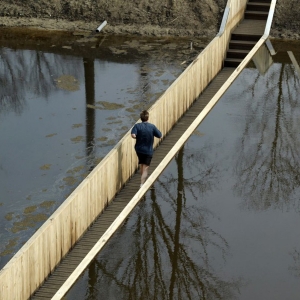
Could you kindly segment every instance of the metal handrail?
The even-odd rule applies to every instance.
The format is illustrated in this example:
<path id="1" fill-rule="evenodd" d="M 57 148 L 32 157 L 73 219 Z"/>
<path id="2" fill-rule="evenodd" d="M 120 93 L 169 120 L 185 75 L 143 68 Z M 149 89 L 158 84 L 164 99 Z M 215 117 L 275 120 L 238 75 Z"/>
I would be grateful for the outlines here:
<path id="1" fill-rule="evenodd" d="M 275 13 L 275 9 L 277 0 L 272 0 L 270 7 L 270 8 L 267 20 L 266 26 L 263 37 L 261 38 L 267 39 L 270 33 L 272 23 L 274 14 Z"/>
<path id="2" fill-rule="evenodd" d="M 230 12 L 231 0 L 228 0 L 227 3 L 226 7 L 225 8 L 222 20 L 220 27 L 219 33 L 216 35 L 220 37 L 224 33 L 226 26 L 228 18 Z"/>

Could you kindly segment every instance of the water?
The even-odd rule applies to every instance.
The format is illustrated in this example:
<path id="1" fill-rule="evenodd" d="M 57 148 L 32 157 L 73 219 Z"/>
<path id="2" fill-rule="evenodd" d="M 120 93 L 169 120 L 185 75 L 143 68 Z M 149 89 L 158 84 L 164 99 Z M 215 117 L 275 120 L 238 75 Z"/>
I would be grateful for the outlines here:
<path id="1" fill-rule="evenodd" d="M 63 201 L 130 128 L 138 120 L 139 112 L 143 109 L 147 109 L 178 76 L 201 49 L 201 41 L 195 44 L 195 49 L 190 49 L 190 41 L 185 39 L 145 39 L 134 37 L 112 37 L 99 35 L 83 36 L 73 36 L 67 33 L 58 32 L 50 34 L 19 29 L 12 32 L 2 28 L 0 46 L 0 79 L 1 83 L 0 98 L 0 262 L 0 269 Z"/>
<path id="2" fill-rule="evenodd" d="M 154 185 L 155 189 L 148 191 L 145 198 L 135 209 L 126 222 L 116 233 L 67 294 L 66 299 L 239 299 L 245 300 L 256 299 L 298 299 L 300 292 L 300 241 L 299 237 L 300 219 L 299 197 L 300 193 L 300 175 L 299 171 L 300 151 L 300 106 L 299 102 L 300 76 L 286 51 L 292 48 L 287 44 L 276 42 L 276 46 L 282 50 L 273 58 L 268 67 L 256 60 L 257 69 L 253 62 L 243 71 L 165 170 Z M 295 59 L 300 63 L 299 43 L 293 51 Z"/>

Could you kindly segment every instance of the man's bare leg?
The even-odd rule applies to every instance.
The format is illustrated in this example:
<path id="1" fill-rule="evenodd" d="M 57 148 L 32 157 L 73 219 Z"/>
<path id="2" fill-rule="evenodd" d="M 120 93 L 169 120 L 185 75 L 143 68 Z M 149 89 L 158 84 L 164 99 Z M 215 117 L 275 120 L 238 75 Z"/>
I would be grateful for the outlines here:
<path id="1" fill-rule="evenodd" d="M 143 182 L 145 182 L 148 175 L 148 170 L 149 166 L 144 164 L 141 164 L 140 167 L 141 181 L 141 185 L 145 183 Z"/>

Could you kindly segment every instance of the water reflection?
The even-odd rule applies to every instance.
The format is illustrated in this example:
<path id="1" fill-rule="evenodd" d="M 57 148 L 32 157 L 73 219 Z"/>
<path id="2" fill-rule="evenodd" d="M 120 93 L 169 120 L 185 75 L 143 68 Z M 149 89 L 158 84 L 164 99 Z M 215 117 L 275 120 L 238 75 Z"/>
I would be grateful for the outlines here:
<path id="1" fill-rule="evenodd" d="M 300 251 L 296 249 L 294 249 L 291 254 L 293 261 L 294 262 L 292 266 L 290 266 L 289 270 L 291 271 L 293 275 L 300 278 Z"/>
<path id="2" fill-rule="evenodd" d="M 291 205 L 297 205 L 298 201 L 297 193 L 300 185 L 300 142 L 298 138 L 299 118 L 300 112 L 298 103 L 300 88 L 300 81 L 292 64 L 276 63 L 264 77 L 256 71 L 245 72 L 245 79 L 248 83 L 247 93 L 252 96 L 252 101 L 247 101 L 247 116 L 241 140 L 237 143 L 236 152 L 238 159 L 234 170 L 237 181 L 234 187 L 237 194 L 242 197 L 244 206 L 255 210 L 264 210 L 271 207 L 282 209 Z M 241 99 L 245 98 L 245 94 L 241 94 L 236 98 Z"/>
<path id="3" fill-rule="evenodd" d="M 264 43 L 256 53 L 252 59 L 253 62 L 255 66 L 262 76 L 263 75 L 269 70 L 273 63 L 273 58 L 265 44 Z"/>
<path id="4" fill-rule="evenodd" d="M 140 77 L 141 95 L 140 97 L 143 104 L 142 110 L 147 109 L 148 103 L 149 103 L 149 99 L 150 84 L 148 76 L 149 68 L 148 70 L 147 65 L 146 63 L 142 63 L 140 67 Z"/>
<path id="5" fill-rule="evenodd" d="M 117 236 L 111 240 L 103 252 L 89 267 L 84 276 L 86 283 L 82 282 L 69 292 L 66 299 L 202 299 L 236 299 L 241 281 L 225 278 L 216 274 L 212 262 L 218 257 L 224 264 L 230 247 L 224 238 L 208 226 L 207 219 L 214 216 L 212 212 L 200 204 L 201 194 L 205 193 L 212 189 L 216 183 L 218 171 L 215 163 L 211 163 L 204 157 L 203 153 L 194 155 L 185 154 L 183 147 L 176 156 L 173 166 L 174 172 L 160 179 L 155 186 L 155 189 L 150 190 L 145 199 L 134 212 L 123 226 Z"/>
<path id="6" fill-rule="evenodd" d="M 68 59 L 65 57 L 39 51 L 26 51 L 14 50 L 7 48 L 0 48 L 0 80 L 1 84 L 0 97 L 0 114 L 11 110 L 19 114 L 23 111 L 27 104 L 26 97 L 27 99 L 29 93 L 36 97 L 40 97 L 47 100 L 49 96 L 54 90 L 57 90 L 55 79 L 62 74 L 79 74 L 80 68 L 78 64 L 67 64 Z"/>
<path id="7" fill-rule="evenodd" d="M 95 164 L 95 160 L 96 156 L 95 151 L 95 109 L 93 108 L 95 105 L 95 76 L 94 63 L 94 59 L 85 58 L 83 59 L 84 67 L 85 88 L 86 108 L 86 151 L 87 165 L 90 166 Z"/>

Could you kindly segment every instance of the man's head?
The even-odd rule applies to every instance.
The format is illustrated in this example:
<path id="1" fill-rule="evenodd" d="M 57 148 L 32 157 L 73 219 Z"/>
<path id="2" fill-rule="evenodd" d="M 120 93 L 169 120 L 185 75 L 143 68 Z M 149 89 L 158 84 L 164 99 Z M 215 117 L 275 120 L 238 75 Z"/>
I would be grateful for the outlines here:
<path id="1" fill-rule="evenodd" d="M 149 117 L 149 114 L 147 110 L 145 110 L 140 113 L 140 117 L 142 121 L 143 122 L 144 122 L 148 121 Z"/>

